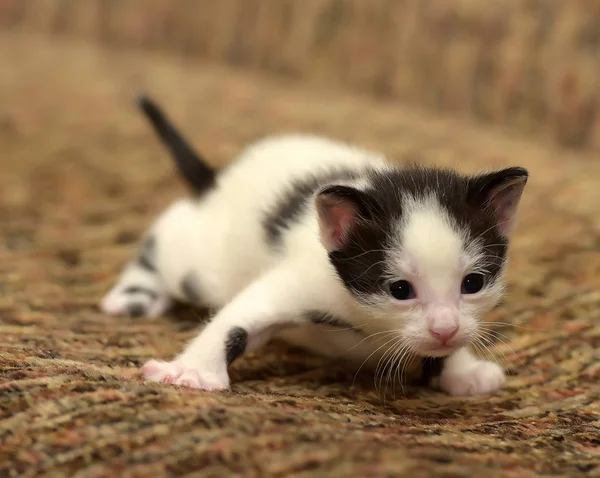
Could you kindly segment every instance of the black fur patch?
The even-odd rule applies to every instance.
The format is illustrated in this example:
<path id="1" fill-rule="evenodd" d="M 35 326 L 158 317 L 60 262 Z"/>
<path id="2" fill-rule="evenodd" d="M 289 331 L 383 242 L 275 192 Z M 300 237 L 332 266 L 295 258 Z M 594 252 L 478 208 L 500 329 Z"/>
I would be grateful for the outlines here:
<path id="1" fill-rule="evenodd" d="M 357 173 L 350 170 L 339 169 L 334 171 L 325 172 L 321 175 L 308 177 L 293 182 L 277 201 L 273 210 L 267 212 L 262 222 L 265 230 L 267 240 L 270 245 L 275 246 L 279 245 L 282 233 L 297 221 L 308 204 L 309 199 L 313 197 L 314 193 L 321 188 L 336 181 L 341 181 L 354 179 L 358 177 Z"/>
<path id="2" fill-rule="evenodd" d="M 185 298 L 189 303 L 194 304 L 201 304 L 201 295 L 199 291 L 199 287 L 197 275 L 190 271 L 183 278 L 180 285 L 181 290 Z"/>
<path id="3" fill-rule="evenodd" d="M 326 313 L 316 312 L 310 312 L 307 316 L 308 320 L 314 324 L 321 325 L 326 325 L 338 328 L 348 329 L 349 330 L 360 333 L 361 331 L 360 329 L 350 323 Z"/>
<path id="4" fill-rule="evenodd" d="M 143 304 L 139 303 L 133 303 L 128 306 L 128 312 L 129 316 L 134 317 L 140 317 L 146 314 L 146 308 Z"/>
<path id="5" fill-rule="evenodd" d="M 153 236 L 149 236 L 145 239 L 141 249 L 140 254 L 138 260 L 139 265 L 144 269 L 150 272 L 156 272 L 155 259 L 156 238 Z"/>
<path id="6" fill-rule="evenodd" d="M 227 364 L 230 364 L 244 353 L 246 349 L 247 343 L 248 335 L 247 331 L 240 327 L 234 327 L 229 331 L 225 346 Z"/>
<path id="7" fill-rule="evenodd" d="M 485 198 L 480 195 L 486 190 L 480 177 L 470 177 L 459 174 L 451 170 L 420 167 L 399 167 L 394 169 L 373 171 L 368 175 L 370 186 L 359 198 L 353 198 L 345 194 L 340 199 L 359 201 L 358 208 L 365 220 L 360 221 L 355 225 L 345 246 L 329 254 L 330 260 L 347 288 L 358 294 L 379 294 L 388 290 L 385 281 L 385 254 L 382 250 L 388 249 L 395 230 L 395 226 L 401 219 L 403 212 L 403 195 L 409 196 L 418 200 L 433 196 L 454 220 L 459 228 L 467 233 L 468 239 L 480 239 L 485 252 L 485 266 L 490 281 L 496 280 L 505 262 L 508 243 L 497 228 L 495 213 L 485 206 Z M 369 196 L 369 201 L 364 201 L 364 196 Z"/>
<path id="8" fill-rule="evenodd" d="M 419 385 L 425 386 L 429 385 L 432 379 L 440 376 L 443 366 L 444 362 L 444 358 L 427 357 L 421 360 L 422 363 L 421 374 L 419 381 Z"/>
<path id="9" fill-rule="evenodd" d="M 138 286 L 129 286 L 123 290 L 123 293 L 128 294 L 135 294 L 139 293 L 144 294 L 148 296 L 152 299 L 156 299 L 158 294 L 154 291 L 150 289 L 144 287 Z"/>

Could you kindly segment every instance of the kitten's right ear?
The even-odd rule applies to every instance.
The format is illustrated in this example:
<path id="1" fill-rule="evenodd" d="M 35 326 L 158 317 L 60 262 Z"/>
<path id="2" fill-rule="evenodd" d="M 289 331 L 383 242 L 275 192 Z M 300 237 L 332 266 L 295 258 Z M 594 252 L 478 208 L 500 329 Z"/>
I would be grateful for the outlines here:
<path id="1" fill-rule="evenodd" d="M 347 243 L 352 232 L 359 222 L 367 221 L 375 217 L 379 211 L 377 203 L 366 193 L 352 187 L 335 185 L 326 188 L 316 195 L 316 204 L 321 240 L 328 252 L 332 252 L 343 248 Z"/>
<path id="2" fill-rule="evenodd" d="M 528 171 L 520 167 L 510 167 L 502 170 L 473 177 L 470 181 L 469 199 L 477 204 L 491 209 L 495 217 L 498 229 L 503 236 L 508 237 L 514 227 L 516 214 L 523 190 L 528 180 Z"/>

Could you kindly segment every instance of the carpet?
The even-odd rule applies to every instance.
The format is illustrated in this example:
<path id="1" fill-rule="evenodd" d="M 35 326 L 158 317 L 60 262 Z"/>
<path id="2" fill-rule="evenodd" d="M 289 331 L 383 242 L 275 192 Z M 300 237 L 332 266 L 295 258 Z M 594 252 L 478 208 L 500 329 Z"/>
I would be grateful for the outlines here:
<path id="1" fill-rule="evenodd" d="M 114 50 L 23 33 L 1 33 L 0 48 L 0 82 L 0 476 L 98 478 L 102 477 L 215 476 L 273 477 L 294 476 L 474 477 L 600 476 L 600 163 L 596 157 L 511 137 L 473 123 L 431 116 L 411 109 L 330 88 L 304 86 L 295 82 L 159 54 Z M 383 396 L 374 389 L 373 378 L 278 344 L 239 360 L 232 368 L 233 390 L 227 393 L 202 392 L 142 382 L 137 368 L 151 357 L 171 357 L 193 335 L 202 312 L 183 308 L 161 319 L 107 318 L 96 307 L 158 211 L 185 192 L 168 157 L 132 104 L 132 95 L 141 88 L 157 99 L 215 166 L 226 164 L 248 142 L 268 134 L 297 130 L 327 134 L 385 152 L 392 160 L 434 163 L 471 171 L 510 165 L 523 165 L 531 171 L 512 248 L 507 299 L 488 319 L 513 324 L 502 329 L 493 352 L 511 371 L 506 389 L 493 397 L 455 398 L 413 384 Z"/>

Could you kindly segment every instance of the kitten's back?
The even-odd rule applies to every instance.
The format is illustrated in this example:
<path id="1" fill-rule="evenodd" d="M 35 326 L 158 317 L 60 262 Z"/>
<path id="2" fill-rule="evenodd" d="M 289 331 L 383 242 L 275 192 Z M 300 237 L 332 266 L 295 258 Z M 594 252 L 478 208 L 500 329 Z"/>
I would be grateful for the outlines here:
<path id="1" fill-rule="evenodd" d="M 203 266 L 215 295 L 214 303 L 225 303 L 266 269 L 285 257 L 286 251 L 282 241 L 273 238 L 286 235 L 286 230 L 300 223 L 307 224 L 303 216 L 308 210 L 307 203 L 320 185 L 351 176 L 360 177 L 362 171 L 383 161 L 380 156 L 340 143 L 313 136 L 291 135 L 265 139 L 250 146 L 224 170 L 218 175 L 214 189 L 197 200 L 197 213 L 190 230 L 201 244 L 197 259 Z M 302 229 L 302 248 L 318 249 L 326 259 L 325 251 L 320 245 L 316 229 L 311 227 Z M 297 245 L 298 234 L 294 234 L 293 239 Z M 312 254 L 314 262 L 319 259 Z M 300 250 L 294 247 L 294 254 Z"/>

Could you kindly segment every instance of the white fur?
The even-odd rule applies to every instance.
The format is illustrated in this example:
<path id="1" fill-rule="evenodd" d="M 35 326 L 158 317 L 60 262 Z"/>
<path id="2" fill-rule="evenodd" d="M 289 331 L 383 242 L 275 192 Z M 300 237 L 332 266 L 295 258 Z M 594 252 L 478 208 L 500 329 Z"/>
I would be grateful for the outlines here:
<path id="1" fill-rule="evenodd" d="M 411 301 L 398 302 L 392 305 L 386 304 L 386 316 L 393 317 L 390 307 L 409 309 L 406 313 L 408 317 L 404 324 L 404 332 L 414 349 L 425 355 L 442 356 L 449 352 L 446 347 L 441 349 L 436 334 L 456 330 L 456 335 L 446 343 L 452 348 L 459 348 L 468 344 L 477 334 L 478 309 L 488 310 L 497 302 L 496 294 L 481 293 L 466 297 L 461 295 L 460 286 L 463 277 L 471 271 L 478 257 L 466 243 L 462 232 L 433 196 L 422 200 L 404 198 L 407 205 L 403 221 L 397 225 L 397 244 L 390 250 L 390 281 L 404 279 L 409 280 L 416 290 L 417 297 Z"/>
<path id="2" fill-rule="evenodd" d="M 426 353 L 435 355 L 436 342 L 429 329 L 440 330 L 455 324 L 460 331 L 439 355 L 455 353 L 456 359 L 448 362 L 440 381 L 443 388 L 452 393 L 490 393 L 502 385 L 498 370 L 491 364 L 469 360 L 461 348 L 474 337 L 478 314 L 497 300 L 496 293 L 464 301 L 460 294 L 460 280 L 473 259 L 461 235 L 434 200 L 413 201 L 404 223 L 398 226 L 400 248 L 389 259 L 394 269 L 389 274 L 399 279 L 410 277 L 420 293 L 414 304 L 401 304 L 390 296 L 377 298 L 370 308 L 358 303 L 338 279 L 320 239 L 317 215 L 313 203 L 297 225 L 283 236 L 283 253 L 266 244 L 261 218 L 277 201 L 285 187 L 295 180 L 316 172 L 332 170 L 338 166 L 350 167 L 358 171 L 375 166 L 385 168 L 385 160 L 377 154 L 316 137 L 289 136 L 264 140 L 251 146 L 218 177 L 218 186 L 198 201 L 187 199 L 176 202 L 161 215 L 149 232 L 156 235 L 158 279 L 130 265 L 124 271 L 118 283 L 102 302 L 103 311 L 110 314 L 125 314 L 128 297 L 122 291 L 131 283 L 153 284 L 159 295 L 149 309 L 149 316 L 166 312 L 171 297 L 182 299 L 181 280 L 192 269 L 197 276 L 205 306 L 222 308 L 217 315 L 173 362 L 151 361 L 142 368 L 147 379 L 205 389 L 223 389 L 229 387 L 224 345 L 230 330 L 239 326 L 248 332 L 248 350 L 256 349 L 276 334 L 290 341 L 327 355 L 347 357 L 359 362 L 379 362 L 394 345 L 405 354 Z M 307 324 L 302 313 L 310 310 L 328 311 L 370 334 L 368 338 L 351 330 L 342 330 Z M 369 186 L 363 178 L 347 182 L 362 190 Z"/>
<path id="3" fill-rule="evenodd" d="M 138 303 L 144 306 L 147 311 L 147 316 L 152 317 L 156 317 L 166 313 L 172 302 L 167 292 L 162 285 L 158 276 L 138 267 L 135 263 L 130 263 L 124 270 L 121 275 L 119 282 L 103 299 L 100 305 L 102 310 L 107 314 L 112 315 L 126 315 L 128 311 L 128 305 L 132 302 Z M 133 294 L 129 293 L 125 293 L 126 288 L 132 284 L 148 288 L 156 292 L 157 298 L 152 298 L 142 293 Z"/>
<path id="4" fill-rule="evenodd" d="M 446 359 L 439 382 L 440 387 L 451 395 L 460 396 L 479 395 L 492 393 L 503 387 L 506 381 L 504 372 L 498 364 L 491 362 L 476 359 L 467 349 L 462 349 Z"/>

